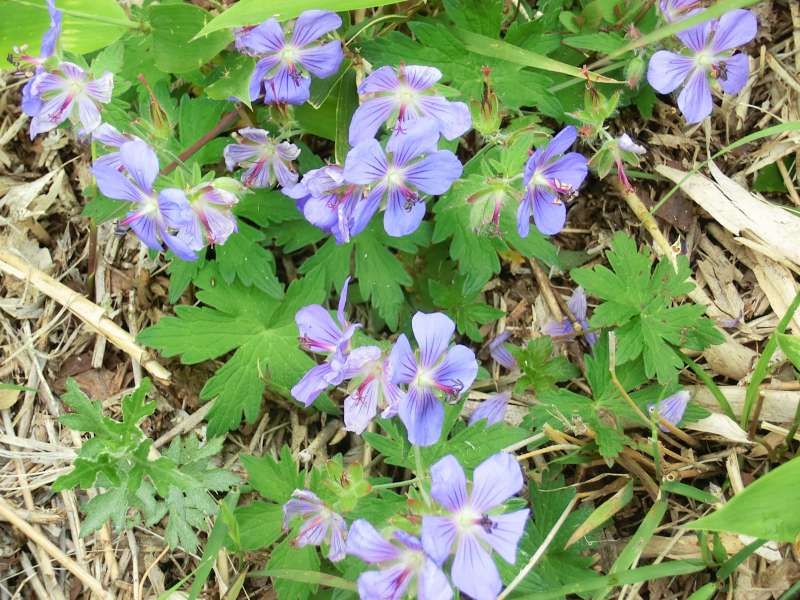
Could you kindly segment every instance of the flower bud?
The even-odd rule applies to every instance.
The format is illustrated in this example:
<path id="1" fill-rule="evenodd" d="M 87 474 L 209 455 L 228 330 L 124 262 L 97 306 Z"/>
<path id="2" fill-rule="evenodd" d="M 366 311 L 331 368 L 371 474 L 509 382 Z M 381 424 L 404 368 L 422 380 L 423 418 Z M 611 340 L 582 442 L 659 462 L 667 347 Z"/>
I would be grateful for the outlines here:
<path id="1" fill-rule="evenodd" d="M 490 77 L 491 73 L 489 67 L 484 66 L 482 69 L 484 80 L 484 85 L 483 96 L 480 103 L 474 101 L 470 103 L 470 107 L 472 115 L 473 127 L 482 135 L 486 137 L 499 131 L 502 120 L 500 109 L 499 101 L 491 86 Z"/>
<path id="2" fill-rule="evenodd" d="M 625 73 L 625 77 L 628 87 L 635 90 L 639 85 L 645 70 L 645 62 L 641 56 L 635 56 L 626 66 Z"/>

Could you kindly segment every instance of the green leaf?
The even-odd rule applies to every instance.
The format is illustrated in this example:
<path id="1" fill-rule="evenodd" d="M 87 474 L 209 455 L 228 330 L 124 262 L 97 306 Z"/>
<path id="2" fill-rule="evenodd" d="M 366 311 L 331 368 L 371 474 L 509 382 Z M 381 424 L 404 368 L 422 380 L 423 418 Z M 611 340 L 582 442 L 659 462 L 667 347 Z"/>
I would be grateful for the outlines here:
<path id="1" fill-rule="evenodd" d="M 116 0 L 58 0 L 57 8 L 63 12 L 62 29 L 59 42 L 64 50 L 78 54 L 86 54 L 105 47 L 113 43 L 123 35 L 127 30 L 136 26 L 127 16 Z M 5 0 L 0 6 L 0 68 L 11 68 L 5 57 L 12 53 L 14 47 L 28 45 L 30 54 L 39 55 L 42 36 L 49 26 L 49 16 L 44 0 Z"/>
<path id="2" fill-rule="evenodd" d="M 796 457 L 759 478 L 730 500 L 718 510 L 686 525 L 693 529 L 731 532 L 768 540 L 793 543 L 797 541 L 800 530 L 800 512 L 786 509 L 800 504 L 800 487 L 797 483 L 800 479 L 800 457 Z"/>
<path id="3" fill-rule="evenodd" d="M 591 547 L 592 536 L 583 537 L 571 546 L 565 547 L 568 540 L 579 525 L 586 520 L 590 512 L 590 508 L 584 507 L 573 511 L 559 529 L 553 541 L 535 568 L 522 580 L 512 597 L 517 598 L 519 594 L 543 591 L 583 578 L 591 579 L 598 576 L 591 569 L 592 561 L 591 557 L 582 555 Z M 537 550 L 556 523 L 566 507 L 575 494 L 574 488 L 564 487 L 563 477 L 557 476 L 550 471 L 546 471 L 540 484 L 531 480 L 530 487 L 531 505 L 535 507 L 528 525 L 520 542 L 515 564 L 511 565 L 502 560 L 496 562 L 503 580 L 507 584 L 514 578 Z"/>
<path id="4" fill-rule="evenodd" d="M 315 575 L 319 575 L 320 562 L 316 547 L 310 545 L 300 548 L 294 547 L 291 539 L 287 538 L 272 550 L 270 559 L 264 571 L 273 573 L 274 587 L 280 600 L 306 600 L 316 589 L 320 579 Z M 298 576 L 298 572 L 311 574 Z M 283 577 L 286 571 L 288 571 L 289 577 Z"/>
<path id="5" fill-rule="evenodd" d="M 193 364 L 235 351 L 232 357 L 207 381 L 200 394 L 202 400 L 216 400 L 209 414 L 209 435 L 214 436 L 236 428 L 244 417 L 249 422 L 254 422 L 259 413 L 266 382 L 277 392 L 288 396 L 289 390 L 314 363 L 298 346 L 294 312 L 302 305 L 322 302 L 325 296 L 321 281 L 315 280 L 310 288 L 296 281 L 291 287 L 304 290 L 305 297 L 281 302 L 253 287 L 247 288 L 237 282 L 228 286 L 222 279 L 214 281 L 207 275 L 198 285 L 197 298 L 206 305 L 201 307 L 175 306 L 175 317 L 165 317 L 139 335 L 143 344 L 159 349 L 166 357 L 180 355 L 184 364 Z"/>
<path id="6" fill-rule="evenodd" d="M 358 94 L 356 88 L 356 77 L 355 70 L 348 68 L 338 85 L 338 93 L 336 97 L 336 115 L 335 120 L 336 124 L 335 143 L 335 155 L 336 163 L 340 164 L 344 164 L 346 155 L 350 148 L 349 143 L 349 130 L 352 117 L 359 104 Z"/>
<path id="7" fill-rule="evenodd" d="M 492 307 L 482 302 L 482 294 L 468 288 L 464 277 L 457 277 L 455 281 L 443 282 L 431 280 L 429 285 L 431 296 L 438 307 L 443 309 L 449 316 L 455 320 L 458 331 L 466 335 L 473 341 L 481 341 L 484 337 L 480 334 L 479 326 L 495 320 L 504 315 L 504 311 Z"/>
<path id="8" fill-rule="evenodd" d="M 320 9 L 320 4 L 318 0 L 271 0 L 268 5 L 261 0 L 241 0 L 213 19 L 201 30 L 198 36 L 204 36 L 216 31 L 259 23 L 271 17 L 275 17 L 279 21 L 284 21 L 294 18 L 304 11 L 312 9 Z M 401 0 L 326 0 L 323 7 L 327 10 L 337 12 L 395 4 Z"/>
<path id="9" fill-rule="evenodd" d="M 205 92 L 209 98 L 217 100 L 228 100 L 232 97 L 237 99 L 249 107 L 251 106 L 249 87 L 250 80 L 255 66 L 255 58 L 233 53 L 228 53 L 223 63 L 214 73 L 215 77 L 214 82 L 207 86 Z"/>
<path id="10" fill-rule="evenodd" d="M 280 504 L 286 503 L 295 489 L 303 488 L 303 474 L 299 473 L 297 464 L 293 458 L 291 452 L 287 446 L 283 446 L 280 455 L 280 459 L 276 460 L 269 456 L 256 457 L 245 455 L 241 455 L 241 462 L 248 474 L 248 481 L 264 498 Z"/>
<path id="11" fill-rule="evenodd" d="M 191 4 L 182 3 L 178 4 L 157 4 L 150 7 L 149 13 L 154 45 L 155 65 L 165 73 L 181 73 L 198 69 L 206 63 L 227 46 L 234 39 L 229 31 L 219 31 L 203 37 L 194 38 L 207 22 L 210 15 L 204 10 Z"/>
<path id="12" fill-rule="evenodd" d="M 273 255 L 261 245 L 266 236 L 257 229 L 240 221 L 239 230 L 229 237 L 225 243 L 216 247 L 216 262 L 223 278 L 228 284 L 232 284 L 235 278 L 248 287 L 255 285 L 259 289 L 274 298 L 280 298 L 283 293 L 282 287 L 276 276 Z"/>
<path id="13" fill-rule="evenodd" d="M 610 32 L 597 32 L 595 33 L 571 36 L 564 38 L 563 43 L 574 48 L 593 51 L 600 53 L 609 53 L 621 47 L 625 44 L 625 38 L 618 33 Z"/>
<path id="14" fill-rule="evenodd" d="M 452 33 L 465 44 L 467 50 L 485 56 L 500 59 L 515 64 L 536 69 L 569 75 L 576 78 L 583 79 L 588 78 L 592 81 L 599 83 L 621 83 L 613 79 L 593 72 L 584 73 L 582 69 L 537 53 L 509 44 L 503 41 L 461 29 L 455 28 Z"/>
<path id="15" fill-rule="evenodd" d="M 256 501 L 248 505 L 236 509 L 234 513 L 241 535 L 240 539 L 241 549 L 247 551 L 251 551 L 269 547 L 278 540 L 282 533 L 283 509 L 281 505 Z"/>
<path id="16" fill-rule="evenodd" d="M 387 247 L 387 241 L 381 224 L 377 220 L 367 229 L 353 239 L 355 258 L 355 271 L 362 297 L 373 304 L 381 316 L 393 331 L 398 326 L 400 310 L 405 298 L 402 286 L 412 286 L 413 279 L 398 259 Z"/>
<path id="17" fill-rule="evenodd" d="M 192 98 L 188 95 L 182 95 L 178 111 L 178 119 L 179 129 L 177 139 L 173 136 L 171 140 L 173 144 L 173 151 L 176 155 L 197 141 L 215 126 L 228 106 L 226 102 L 202 98 Z M 189 166 L 195 163 L 199 165 L 211 164 L 219 161 L 224 147 L 230 141 L 222 137 L 210 141 L 184 162 Z"/>
<path id="18" fill-rule="evenodd" d="M 533 389 L 537 393 L 554 387 L 556 383 L 569 380 L 579 374 L 578 369 L 562 356 L 553 356 L 553 348 L 552 339 L 548 336 L 543 336 L 529 341 L 526 348 L 515 350 L 515 356 L 522 372 L 517 384 L 518 390 Z"/>
<path id="19" fill-rule="evenodd" d="M 590 319 L 590 326 L 601 328 L 616 327 L 617 342 L 617 364 L 622 365 L 642 357 L 646 374 L 664 384 L 674 383 L 683 362 L 674 349 L 685 347 L 701 350 L 709 345 L 721 342 L 723 338 L 712 322 L 704 316 L 704 307 L 688 303 L 673 307 L 674 302 L 692 290 L 694 286 L 689 280 L 691 273 L 687 258 L 679 255 L 676 269 L 667 258 L 661 258 L 651 271 L 652 257 L 648 251 L 639 251 L 632 239 L 621 232 L 614 236 L 607 257 L 612 270 L 600 265 L 595 267 L 574 269 L 571 273 L 574 280 L 585 288 L 586 292 L 603 300 Z"/>
<path id="20" fill-rule="evenodd" d="M 444 0 L 444 6 L 448 15 L 457 26 L 469 31 L 488 36 L 495 37 L 499 34 L 503 16 L 503 0 Z"/>
<path id="21" fill-rule="evenodd" d="M 103 223 L 108 221 L 122 218 L 125 214 L 131 210 L 133 203 L 109 199 L 98 192 L 96 192 L 84 206 L 82 210 L 81 215 L 92 219 L 95 225 Z"/>
<path id="22" fill-rule="evenodd" d="M 117 488 L 97 495 L 86 503 L 83 508 L 85 516 L 81 522 L 80 537 L 85 536 L 99 529 L 110 519 L 117 528 L 124 523 L 128 505 L 125 488 Z"/>
<path id="23" fill-rule="evenodd" d="M 783 334 L 779 334 L 777 338 L 779 346 L 786 356 L 792 363 L 796 369 L 800 370 L 800 336 Z"/>

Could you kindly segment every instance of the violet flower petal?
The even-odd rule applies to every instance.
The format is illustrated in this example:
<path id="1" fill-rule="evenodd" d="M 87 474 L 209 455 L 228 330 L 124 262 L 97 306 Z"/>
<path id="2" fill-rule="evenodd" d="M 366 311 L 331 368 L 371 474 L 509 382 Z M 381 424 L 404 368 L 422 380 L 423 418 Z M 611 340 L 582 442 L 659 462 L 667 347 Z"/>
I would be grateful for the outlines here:
<path id="1" fill-rule="evenodd" d="M 439 440 L 444 419 L 444 408 L 432 392 L 427 389 L 421 389 L 412 385 L 409 389 L 399 408 L 399 415 L 407 430 L 409 442 L 419 446 L 430 446 Z"/>
<path id="2" fill-rule="evenodd" d="M 678 106 L 685 118 L 687 122 L 691 124 L 700 122 L 712 113 L 713 105 L 713 101 L 707 73 L 697 68 L 690 76 L 678 97 Z"/>
<path id="3" fill-rule="evenodd" d="M 447 455 L 432 465 L 430 469 L 431 483 L 430 493 L 432 498 L 450 512 L 457 512 L 467 504 L 468 498 L 466 483 L 466 477 L 462 467 L 453 455 Z"/>
<path id="4" fill-rule="evenodd" d="M 694 67 L 694 61 L 690 58 L 669 51 L 659 50 L 651 58 L 648 65 L 647 78 L 650 85 L 659 93 L 670 93 L 679 87 L 686 79 L 691 71 Z"/>
<path id="5" fill-rule="evenodd" d="M 420 351 L 420 364 L 426 368 L 432 367 L 440 358 L 444 354 L 455 331 L 455 324 L 449 317 L 442 313 L 427 313 L 417 312 L 412 318 L 412 329 Z"/>
<path id="6" fill-rule="evenodd" d="M 470 506 L 480 513 L 484 513 L 498 506 L 521 490 L 523 485 L 522 469 L 514 456 L 505 452 L 500 452 L 490 457 L 484 461 L 475 469 L 473 477 L 473 487 L 470 498 Z"/>

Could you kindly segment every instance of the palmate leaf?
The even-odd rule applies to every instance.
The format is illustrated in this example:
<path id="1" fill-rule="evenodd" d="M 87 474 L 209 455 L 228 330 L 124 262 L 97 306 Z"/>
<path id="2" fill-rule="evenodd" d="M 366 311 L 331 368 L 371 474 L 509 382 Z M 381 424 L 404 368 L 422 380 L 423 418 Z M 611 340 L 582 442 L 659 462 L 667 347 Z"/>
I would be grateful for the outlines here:
<path id="1" fill-rule="evenodd" d="M 553 541 L 538 564 L 518 586 L 514 592 L 521 594 L 543 591 L 578 580 L 598 576 L 591 568 L 593 558 L 584 554 L 590 547 L 593 537 L 590 533 L 565 550 L 566 542 L 581 523 L 585 521 L 591 512 L 591 508 L 583 507 L 572 512 L 559 529 Z M 504 583 L 508 584 L 531 558 L 555 524 L 575 493 L 575 488 L 565 487 L 563 477 L 547 471 L 540 485 L 530 481 L 531 506 L 535 507 L 531 519 L 519 544 L 515 565 L 511 565 L 499 558 L 496 562 Z"/>
<path id="2" fill-rule="evenodd" d="M 142 332 L 140 338 L 144 344 L 156 348 L 166 356 L 180 356 L 183 364 L 193 364 L 234 352 L 224 365 L 207 381 L 200 394 L 202 400 L 217 399 L 209 414 L 209 435 L 214 436 L 236 428 L 244 417 L 250 423 L 257 418 L 267 381 L 275 391 L 287 395 L 289 390 L 314 363 L 298 346 L 294 314 L 303 305 L 322 302 L 326 296 L 321 277 L 314 275 L 294 282 L 282 300 L 278 300 L 253 287 L 247 288 L 237 282 L 229 285 L 221 278 L 205 272 L 198 281 L 198 299 L 205 305 L 200 307 L 175 306 L 175 317 L 164 317 L 155 325 Z"/>
<path id="3" fill-rule="evenodd" d="M 677 306 L 672 305 L 693 289 L 693 285 L 689 280 L 691 273 L 687 258 L 679 255 L 676 268 L 665 258 L 660 259 L 655 268 L 651 270 L 652 258 L 650 252 L 637 250 L 634 240 L 619 232 L 614 238 L 607 256 L 611 269 L 604 266 L 574 269 L 571 273 L 573 279 L 585 289 L 588 294 L 604 300 L 595 310 L 590 321 L 591 327 L 605 328 L 616 327 L 617 343 L 617 364 L 626 364 L 642 357 L 647 377 L 656 377 L 661 384 L 674 383 L 682 363 L 673 348 L 684 347 L 701 350 L 709 345 L 722 342 L 722 337 L 711 320 L 703 316 L 705 307 L 688 303 Z"/>
<path id="4" fill-rule="evenodd" d="M 368 227 L 346 244 L 336 244 L 335 240 L 329 239 L 298 269 L 304 274 L 318 272 L 323 277 L 325 286 L 339 288 L 350 271 L 351 259 L 355 266 L 355 273 L 362 298 L 371 303 L 390 328 L 394 330 L 398 327 L 401 310 L 405 302 L 404 286 L 411 286 L 414 280 L 402 260 L 403 254 L 414 255 L 420 247 L 424 247 L 430 244 L 430 225 L 423 222 L 418 230 L 411 235 L 399 238 L 391 237 L 385 234 L 381 217 L 376 217 Z"/>

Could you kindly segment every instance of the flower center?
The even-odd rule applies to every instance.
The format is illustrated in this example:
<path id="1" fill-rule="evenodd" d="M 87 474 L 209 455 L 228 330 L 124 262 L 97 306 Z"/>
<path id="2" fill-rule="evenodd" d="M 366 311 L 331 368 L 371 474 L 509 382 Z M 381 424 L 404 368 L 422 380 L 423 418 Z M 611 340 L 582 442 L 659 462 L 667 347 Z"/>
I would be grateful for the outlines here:
<path id="1" fill-rule="evenodd" d="M 402 106 L 407 107 L 415 104 L 418 94 L 416 90 L 404 84 L 400 84 L 395 93 L 395 100 Z"/>
<path id="2" fill-rule="evenodd" d="M 717 59 L 715 55 L 711 51 L 705 50 L 698 53 L 695 57 L 695 64 L 702 69 L 707 70 L 715 63 Z"/>
<path id="3" fill-rule="evenodd" d="M 394 187 L 398 187 L 403 185 L 405 181 L 405 178 L 403 169 L 394 166 L 390 166 L 387 170 L 385 176 L 385 181 L 388 186 Z"/>
<path id="4" fill-rule="evenodd" d="M 299 49 L 291 45 L 285 45 L 279 53 L 279 58 L 283 63 L 288 64 L 293 64 L 298 61 Z"/>

